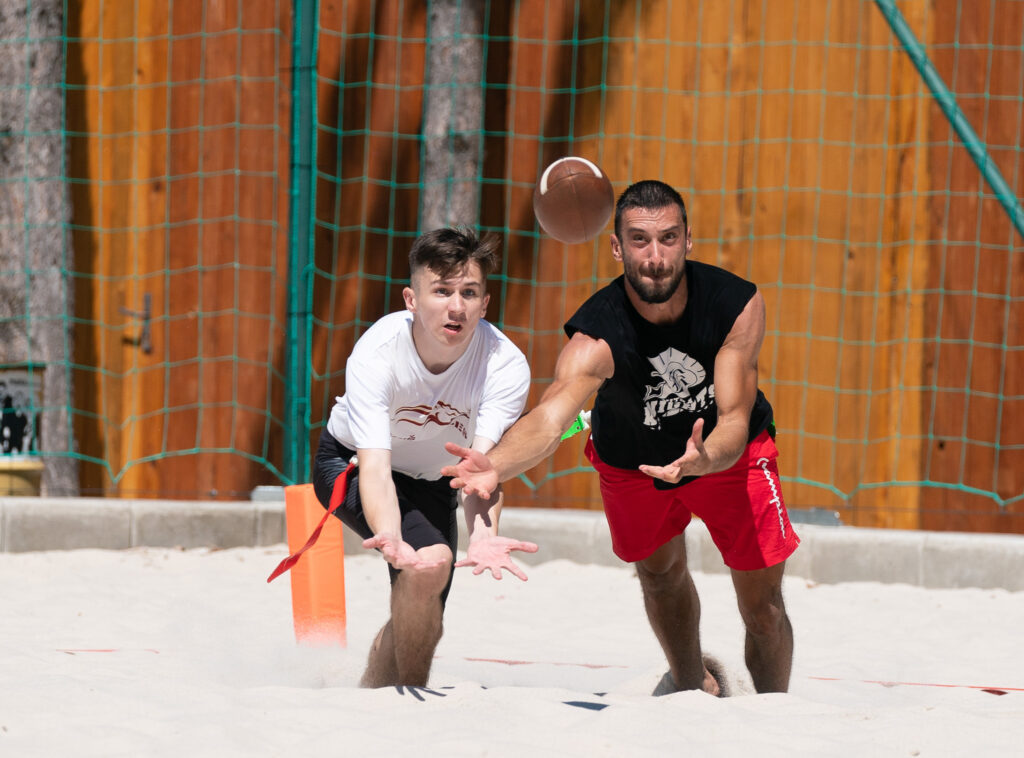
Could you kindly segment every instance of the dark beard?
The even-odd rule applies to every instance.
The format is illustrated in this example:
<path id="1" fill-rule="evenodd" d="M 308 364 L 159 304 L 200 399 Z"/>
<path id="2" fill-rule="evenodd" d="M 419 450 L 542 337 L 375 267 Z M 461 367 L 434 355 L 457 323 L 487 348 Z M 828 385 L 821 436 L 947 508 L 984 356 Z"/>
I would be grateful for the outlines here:
<path id="1" fill-rule="evenodd" d="M 637 269 L 626 268 L 624 272 L 627 280 L 643 302 L 651 304 L 660 304 L 668 301 L 676 292 L 685 274 L 685 267 L 681 266 L 670 279 L 661 279 L 654 283 L 644 280 L 639 274 Z"/>

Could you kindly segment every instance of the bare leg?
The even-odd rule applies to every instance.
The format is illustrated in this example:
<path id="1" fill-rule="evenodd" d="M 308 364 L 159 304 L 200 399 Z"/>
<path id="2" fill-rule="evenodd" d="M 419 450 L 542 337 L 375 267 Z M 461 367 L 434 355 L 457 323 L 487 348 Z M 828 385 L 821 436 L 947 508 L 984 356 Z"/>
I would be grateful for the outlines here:
<path id="1" fill-rule="evenodd" d="M 682 534 L 657 549 L 650 557 L 636 563 L 649 622 L 666 656 L 677 689 L 701 689 L 715 695 L 719 694 L 718 683 L 704 666 L 701 655 L 699 635 L 700 605 L 698 596 L 686 563 L 685 541 Z"/>
<path id="2" fill-rule="evenodd" d="M 785 563 L 768 568 L 751 571 L 731 571 L 741 616 L 746 627 L 745 650 L 745 660 L 757 692 L 787 692 L 791 670 L 794 644 L 792 627 L 785 610 L 781 587 Z"/>
<path id="3" fill-rule="evenodd" d="M 417 551 L 429 559 L 443 558 L 444 562 L 438 567 L 422 570 L 404 569 L 392 586 L 391 605 L 392 617 L 381 630 L 372 646 L 367 668 L 359 684 L 364 687 L 379 687 L 395 685 L 426 686 L 434 653 L 443 631 L 443 609 L 440 598 L 451 571 L 451 552 L 446 545 L 436 545 Z"/>
<path id="4" fill-rule="evenodd" d="M 397 664 L 395 660 L 393 626 L 391 619 L 380 629 L 371 647 L 367 667 L 360 681 L 360 687 L 371 688 L 393 685 L 399 681 Z"/>

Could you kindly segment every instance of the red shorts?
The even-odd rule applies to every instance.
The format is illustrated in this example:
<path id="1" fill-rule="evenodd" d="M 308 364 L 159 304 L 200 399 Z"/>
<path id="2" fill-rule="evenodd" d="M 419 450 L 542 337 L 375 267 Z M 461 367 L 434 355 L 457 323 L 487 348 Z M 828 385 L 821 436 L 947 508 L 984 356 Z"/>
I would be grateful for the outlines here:
<path id="1" fill-rule="evenodd" d="M 681 487 L 667 490 L 655 489 L 652 477 L 638 471 L 609 466 L 600 460 L 591 441 L 587 442 L 585 453 L 600 475 L 600 487 L 615 554 L 624 561 L 633 562 L 647 558 L 659 547 L 683 532 L 694 514 L 704 521 L 727 566 L 737 570 L 755 570 L 775 565 L 787 559 L 800 543 L 791 526 L 783 499 L 776 461 L 778 452 L 770 435 L 764 431 L 747 446 L 737 462 L 727 470 L 702 476 Z"/>

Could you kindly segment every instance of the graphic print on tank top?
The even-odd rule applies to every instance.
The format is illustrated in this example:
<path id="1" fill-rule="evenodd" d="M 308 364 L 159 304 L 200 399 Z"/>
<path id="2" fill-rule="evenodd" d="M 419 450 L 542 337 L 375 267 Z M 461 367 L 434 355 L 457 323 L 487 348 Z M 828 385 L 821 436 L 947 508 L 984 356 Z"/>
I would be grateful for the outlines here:
<path id="1" fill-rule="evenodd" d="M 714 404 L 714 383 L 701 387 L 707 377 L 707 371 L 697 359 L 673 347 L 669 347 L 656 356 L 647 358 L 654 368 L 650 375 L 660 380 L 653 384 L 647 384 L 643 400 L 644 408 L 644 426 L 655 429 L 661 429 L 662 420 L 683 413 L 701 413 Z"/>

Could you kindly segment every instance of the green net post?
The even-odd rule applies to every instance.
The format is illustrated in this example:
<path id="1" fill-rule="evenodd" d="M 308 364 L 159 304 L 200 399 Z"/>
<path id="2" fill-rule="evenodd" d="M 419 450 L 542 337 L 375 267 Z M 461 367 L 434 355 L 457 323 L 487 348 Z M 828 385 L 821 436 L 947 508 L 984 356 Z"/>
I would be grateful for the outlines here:
<path id="1" fill-rule="evenodd" d="M 953 93 L 948 89 L 933 65 L 926 52 L 893 0 L 875 0 L 877 5 L 894 33 L 898 38 L 939 105 L 998 200 L 1006 211 L 1019 234 L 1024 238 L 1024 211 L 979 137 L 960 108 Z"/>
<path id="2" fill-rule="evenodd" d="M 285 387 L 285 439 L 284 474 L 291 483 L 306 481 L 310 478 L 309 453 L 310 325 L 311 311 L 310 254 L 314 243 L 313 226 L 313 207 L 315 151 L 315 89 L 318 0 L 294 0 L 291 173 L 289 220 L 289 253 L 287 334 L 285 341 L 287 376 Z"/>

